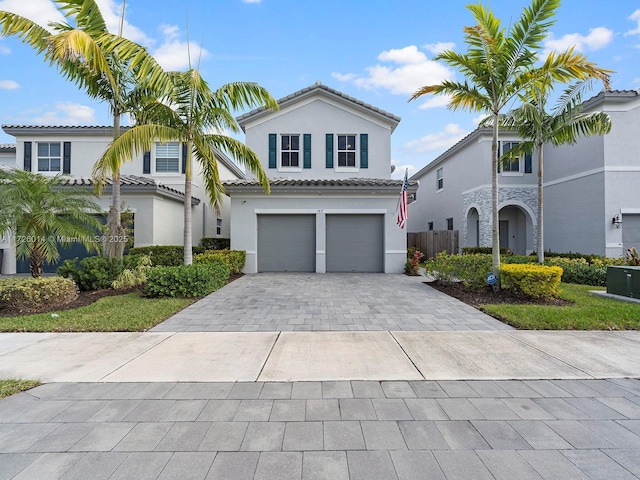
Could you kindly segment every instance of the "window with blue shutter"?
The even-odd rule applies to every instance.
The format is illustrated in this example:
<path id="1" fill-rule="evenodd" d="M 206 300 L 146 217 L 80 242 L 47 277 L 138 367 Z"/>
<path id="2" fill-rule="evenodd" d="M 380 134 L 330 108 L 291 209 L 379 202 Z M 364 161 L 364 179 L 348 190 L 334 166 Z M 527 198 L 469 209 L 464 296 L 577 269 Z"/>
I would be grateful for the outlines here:
<path id="1" fill-rule="evenodd" d="M 307 169 L 311 169 L 311 134 L 303 134 L 303 168 Z"/>
<path id="2" fill-rule="evenodd" d="M 182 145 L 182 173 L 185 174 L 186 172 L 187 152 L 187 146 L 184 142 Z"/>
<path id="3" fill-rule="evenodd" d="M 532 173 L 532 155 L 530 154 L 525 154 L 525 173 Z"/>
<path id="4" fill-rule="evenodd" d="M 268 149 L 269 168 L 273 169 L 277 168 L 277 134 L 269 134 L 269 151 Z"/>
<path id="5" fill-rule="evenodd" d="M 334 134 L 326 134 L 326 168 L 333 168 L 334 164 L 334 156 L 333 152 L 334 146 Z"/>
<path id="6" fill-rule="evenodd" d="M 63 145 L 63 173 L 66 174 L 70 174 L 71 172 L 71 142 L 64 142 Z"/>
<path id="7" fill-rule="evenodd" d="M 149 151 L 145 151 L 143 157 L 143 174 L 150 174 L 151 172 L 151 152 Z"/>
<path id="8" fill-rule="evenodd" d="M 23 167 L 25 171 L 32 171 L 32 142 L 24 142 L 24 160 Z"/>
<path id="9" fill-rule="evenodd" d="M 368 168 L 368 134 L 360 134 L 360 168 L 364 169 Z"/>

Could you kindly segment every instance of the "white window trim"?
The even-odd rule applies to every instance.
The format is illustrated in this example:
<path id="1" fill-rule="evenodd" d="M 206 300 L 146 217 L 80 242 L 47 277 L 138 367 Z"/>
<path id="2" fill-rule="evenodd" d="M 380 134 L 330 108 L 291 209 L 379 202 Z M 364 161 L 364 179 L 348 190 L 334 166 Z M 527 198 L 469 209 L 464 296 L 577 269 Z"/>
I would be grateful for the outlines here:
<path id="1" fill-rule="evenodd" d="M 444 174 L 443 167 L 441 167 L 436 170 L 436 193 L 438 193 L 444 190 Z M 438 172 L 442 172 L 442 176 L 438 179 Z M 442 185 L 439 189 L 438 187 L 439 182 L 440 184 L 440 180 L 442 180 Z"/>
<path id="2" fill-rule="evenodd" d="M 513 177 L 524 176 L 524 158 L 520 157 L 517 157 L 519 161 L 519 169 L 517 172 L 513 171 L 504 171 L 502 168 L 500 171 L 501 175 L 505 177 Z M 501 142 L 501 147 L 500 151 L 503 152 L 505 143 L 511 143 L 509 144 L 520 143 L 516 141 L 511 141 L 505 140 Z"/>
<path id="3" fill-rule="evenodd" d="M 53 141 L 35 141 L 35 156 L 33 154 L 32 157 L 32 171 L 41 175 L 48 176 L 54 176 L 62 173 L 64 168 L 64 161 L 63 142 L 59 141 L 51 140 Z M 55 171 L 42 171 L 39 169 L 39 165 L 38 144 L 46 144 L 58 144 L 60 147 L 60 169 Z M 33 165 L 34 161 L 33 160 L 34 156 L 35 158 L 35 165 Z M 49 155 L 49 161 L 51 158 Z M 49 165 L 50 167 L 50 160 Z"/>
<path id="4" fill-rule="evenodd" d="M 301 172 L 303 168 L 303 135 L 298 133 L 283 133 L 278 135 L 277 164 L 277 170 L 280 172 Z M 282 164 L 282 136 L 299 136 L 298 162 L 298 167 L 284 166 Z M 285 150 L 288 152 L 294 151 L 296 150 Z"/>
<path id="5" fill-rule="evenodd" d="M 182 162 L 182 146 L 181 142 L 164 142 L 165 143 L 178 143 L 178 170 L 169 172 L 165 171 L 157 171 L 157 148 L 158 144 L 162 144 L 163 142 L 154 142 L 152 152 L 153 156 L 152 160 L 153 164 L 153 168 L 152 170 L 154 175 L 165 177 L 173 177 L 183 175 L 181 166 Z"/>
<path id="6" fill-rule="evenodd" d="M 335 158 L 334 171 L 344 173 L 355 173 L 360 171 L 359 156 L 360 148 L 359 139 L 359 135 L 354 133 L 339 133 L 335 135 L 335 143 L 336 147 L 335 152 Z M 339 153 L 342 151 L 347 152 L 350 150 L 338 150 L 338 136 L 354 136 L 354 149 L 355 157 L 354 161 L 355 165 L 353 166 L 339 166 Z"/>

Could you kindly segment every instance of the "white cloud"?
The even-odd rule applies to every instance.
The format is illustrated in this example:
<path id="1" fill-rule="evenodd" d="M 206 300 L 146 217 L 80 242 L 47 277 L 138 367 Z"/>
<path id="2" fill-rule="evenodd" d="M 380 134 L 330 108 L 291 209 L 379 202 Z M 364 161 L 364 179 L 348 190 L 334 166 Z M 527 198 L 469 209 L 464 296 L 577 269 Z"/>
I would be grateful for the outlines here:
<path id="1" fill-rule="evenodd" d="M 392 174 L 392 178 L 399 179 L 403 179 L 404 177 L 405 171 L 408 171 L 408 176 L 410 177 L 418 170 L 416 166 L 411 164 L 401 163 L 398 160 L 392 159 L 391 163 L 395 168 Z"/>
<path id="2" fill-rule="evenodd" d="M 113 0 L 96 0 L 106 24 L 109 31 L 113 33 L 119 33 L 122 13 L 122 4 L 118 4 Z M 123 36 L 131 40 L 146 46 L 150 46 L 154 44 L 154 40 L 149 37 L 139 28 L 131 24 L 126 20 L 127 16 L 126 8 L 125 11 L 125 20 L 123 26 Z"/>
<path id="3" fill-rule="evenodd" d="M 403 148 L 415 154 L 420 154 L 450 147 L 467 135 L 469 132 L 463 129 L 457 124 L 450 123 L 446 125 L 442 131 L 426 135 L 418 139 L 406 143 Z"/>
<path id="4" fill-rule="evenodd" d="M 378 61 L 391 63 L 391 66 L 378 64 L 366 68 L 367 74 L 363 75 L 352 73 L 343 73 L 335 72 L 331 75 L 338 80 L 351 82 L 361 88 L 371 90 L 381 88 L 389 90 L 392 94 L 403 95 L 411 95 L 423 85 L 439 84 L 442 80 L 453 78 L 453 72 L 444 66 L 431 60 L 413 44 L 403 48 L 384 51 L 378 56 Z"/>
<path id="5" fill-rule="evenodd" d="M 447 50 L 453 50 L 455 47 L 455 43 L 451 42 L 436 42 L 438 43 L 426 44 L 422 47 L 435 55 L 439 54 Z"/>
<path id="6" fill-rule="evenodd" d="M 481 121 L 482 121 L 490 115 L 485 114 L 481 114 L 477 116 L 472 118 L 472 123 L 477 126 L 479 125 Z"/>
<path id="7" fill-rule="evenodd" d="M 0 80 L 0 89 L 3 90 L 12 90 L 17 89 L 21 86 L 15 81 L 11 80 Z"/>
<path id="8" fill-rule="evenodd" d="M 628 16 L 629 20 L 635 21 L 637 24 L 636 28 L 628 31 L 625 34 L 625 36 L 632 35 L 640 35 L 640 9 L 636 9 L 629 17 Z"/>
<path id="9" fill-rule="evenodd" d="M 210 57 L 209 52 L 196 42 L 190 41 L 188 42 L 180 39 L 182 33 L 178 26 L 164 24 L 159 27 L 164 36 L 164 40 L 160 46 L 151 53 L 157 61 L 165 70 L 174 71 L 189 68 L 190 62 L 193 69 L 197 67 L 201 60 L 204 60 Z"/>
<path id="10" fill-rule="evenodd" d="M 11 53 L 11 49 L 10 48 L 0 44 L 0 55 L 7 55 Z"/>
<path id="11" fill-rule="evenodd" d="M 546 57 L 550 51 L 564 51 L 573 46 L 577 52 L 581 52 L 588 50 L 598 50 L 603 48 L 609 44 L 612 40 L 614 35 L 613 31 L 604 27 L 597 27 L 589 30 L 589 34 L 585 36 L 578 33 L 566 34 L 559 38 L 554 38 L 553 34 L 549 34 L 544 43 L 545 50 L 542 57 Z"/>
<path id="12" fill-rule="evenodd" d="M 64 17 L 55 6 L 51 0 L 0 0 L 0 10 L 11 12 L 27 18 L 33 21 L 39 25 L 46 28 L 50 22 L 64 22 Z"/>
<path id="13" fill-rule="evenodd" d="M 36 123 L 44 125 L 74 125 L 95 124 L 95 119 L 94 110 L 88 106 L 70 102 L 58 102 L 55 106 L 55 110 L 46 111 L 32 119 Z"/>
<path id="14" fill-rule="evenodd" d="M 446 107 L 450 101 L 450 97 L 447 95 L 430 95 L 428 96 L 424 96 L 421 98 L 427 98 L 427 100 L 422 103 L 418 108 L 424 110 L 434 108 Z"/>

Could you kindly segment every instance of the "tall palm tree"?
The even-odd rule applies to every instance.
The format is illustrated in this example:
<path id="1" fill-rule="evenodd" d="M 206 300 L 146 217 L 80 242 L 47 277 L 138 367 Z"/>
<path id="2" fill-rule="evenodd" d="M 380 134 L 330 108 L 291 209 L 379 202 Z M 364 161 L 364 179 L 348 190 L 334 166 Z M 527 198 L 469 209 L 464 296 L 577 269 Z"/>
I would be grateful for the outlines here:
<path id="1" fill-rule="evenodd" d="M 8 170 L 0 169 L 0 232 L 13 231 L 18 259 L 29 258 L 31 275 L 36 278 L 41 276 L 44 262 L 51 263 L 60 259 L 58 244 L 68 246 L 74 243 L 81 243 L 90 251 L 99 251 L 98 232 L 101 225 L 95 214 L 101 212 L 101 207 L 94 201 L 95 197 L 88 189 L 63 186 L 65 178 L 59 175 L 53 177 L 35 174 L 18 169 Z"/>
<path id="2" fill-rule="evenodd" d="M 517 99 L 519 94 L 532 86 L 541 85 L 549 79 L 566 83 L 591 77 L 606 79 L 607 71 L 599 69 L 582 55 L 575 52 L 572 48 L 562 53 L 552 52 L 540 67 L 536 67 L 537 53 L 554 22 L 553 18 L 561 0 L 532 0 L 531 6 L 525 8 L 519 19 L 506 31 L 491 10 L 477 3 L 467 6 L 478 24 L 464 28 L 467 52 L 463 54 L 448 50 L 438 55 L 434 59 L 443 61 L 460 72 L 467 78 L 463 81 L 444 80 L 441 84 L 424 86 L 414 93 L 410 100 L 429 94 L 442 94 L 450 96 L 449 109 L 488 113 L 493 119 L 492 158 L 492 185 L 491 189 L 492 205 L 492 263 L 494 273 L 498 279 L 495 287 L 500 289 L 499 278 L 500 266 L 498 180 L 498 116 L 505 107 Z"/>
<path id="3" fill-rule="evenodd" d="M 576 143 L 581 136 L 603 135 L 611 131 L 611 120 L 605 112 L 583 112 L 582 107 L 582 94 L 593 81 L 585 80 L 573 84 L 566 88 L 549 113 L 547 109 L 547 104 L 551 93 L 550 88 L 533 87 L 520 97 L 522 102 L 519 107 L 499 117 L 500 127 L 516 132 L 523 141 L 518 144 L 505 154 L 501 160 L 531 154 L 536 150 L 538 160 L 537 197 L 537 236 L 536 240 L 537 260 L 541 265 L 544 261 L 543 208 L 543 151 L 545 143 L 555 146 Z"/>
<path id="4" fill-rule="evenodd" d="M 16 36 L 31 46 L 52 65 L 57 65 L 64 77 L 74 82 L 88 93 L 89 97 L 107 102 L 113 117 L 113 139 L 120 135 L 121 115 L 133 111 L 146 91 L 153 90 L 162 91 L 168 84 L 168 79 L 159 65 L 143 47 L 122 37 L 122 24 L 124 17 L 124 2 L 119 35 L 109 33 L 103 16 L 95 0 L 55 0 L 59 9 L 67 19 L 74 19 L 75 26 L 68 23 L 53 23 L 49 25 L 50 31 L 28 19 L 13 13 L 0 11 L 0 36 Z M 102 253 L 111 258 L 122 258 L 125 242 L 125 232 L 121 225 L 120 164 L 114 164 L 110 173 L 113 180 L 111 202 L 107 221 L 108 231 Z M 142 89 L 141 82 L 145 85 Z"/>
<path id="5" fill-rule="evenodd" d="M 218 212 L 222 204 L 224 189 L 220 181 L 215 153 L 216 148 L 228 153 L 255 174 L 265 190 L 269 191 L 268 179 L 256 154 L 242 142 L 222 134 L 208 132 L 241 131 L 230 111 L 238 109 L 260 106 L 277 110 L 277 103 L 267 90 L 255 83 L 239 82 L 226 84 L 213 92 L 196 68 L 183 72 L 169 72 L 173 87 L 171 93 L 163 101 L 150 99 L 146 106 L 135 115 L 139 123 L 113 141 L 94 167 L 94 176 L 100 178 L 110 171 L 112 165 L 127 161 L 137 152 L 149 150 L 153 143 L 176 141 L 186 145 L 184 217 L 184 265 L 192 264 L 192 224 L 191 220 L 192 174 L 193 157 L 200 164 L 206 189 L 208 193 L 211 206 Z"/>

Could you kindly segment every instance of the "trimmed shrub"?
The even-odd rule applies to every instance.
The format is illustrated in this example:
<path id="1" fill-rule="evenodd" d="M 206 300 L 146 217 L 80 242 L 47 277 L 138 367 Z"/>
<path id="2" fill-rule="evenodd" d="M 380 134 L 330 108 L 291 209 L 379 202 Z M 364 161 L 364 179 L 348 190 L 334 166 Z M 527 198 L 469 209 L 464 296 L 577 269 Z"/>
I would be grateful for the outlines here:
<path id="1" fill-rule="evenodd" d="M 110 288 L 112 283 L 125 268 L 125 262 L 117 259 L 110 259 L 101 256 L 85 257 L 78 262 L 77 258 L 70 260 L 66 260 L 58 269 L 58 274 L 65 278 L 71 278 L 78 286 L 80 290 L 84 291 L 105 289 Z"/>
<path id="2" fill-rule="evenodd" d="M 602 266 L 590 265 L 587 260 L 581 257 L 577 257 L 572 259 L 559 257 L 551 257 L 545 259 L 545 265 L 559 266 L 563 269 L 562 282 L 596 286 L 606 286 L 606 266 Z"/>
<path id="3" fill-rule="evenodd" d="M 525 255 L 505 255 L 501 257 L 501 263 L 512 264 L 535 264 L 538 258 Z"/>
<path id="4" fill-rule="evenodd" d="M 527 264 L 507 264 L 501 267 L 501 282 L 502 288 L 511 290 L 520 295 L 536 298 L 546 298 L 555 297 L 559 295 L 558 287 L 560 283 L 563 271 L 561 267 Z"/>
<path id="5" fill-rule="evenodd" d="M 230 238 L 203 237 L 200 241 L 200 246 L 207 250 L 230 250 Z"/>
<path id="6" fill-rule="evenodd" d="M 178 266 L 183 265 L 184 259 L 184 250 L 182 246 L 149 246 L 147 247 L 137 247 L 129 250 L 129 254 L 132 255 L 140 254 L 147 255 L 151 258 L 151 261 L 154 266 Z M 205 249 L 204 247 L 193 247 L 192 251 L 193 255 L 204 253 Z"/>
<path id="7" fill-rule="evenodd" d="M 223 261 L 219 260 L 211 263 L 184 265 L 173 267 L 154 267 L 147 274 L 147 281 L 144 288 L 144 294 L 149 297 L 197 297 L 204 296 L 224 286 L 228 280 L 230 273 L 228 265 Z"/>
<path id="8" fill-rule="evenodd" d="M 74 300 L 78 295 L 78 288 L 74 281 L 70 279 L 58 277 L 41 277 L 39 278 L 19 278 L 0 281 L 0 308 L 9 308 L 13 310 L 28 312 L 35 312 L 43 310 L 49 310 L 58 308 Z"/>
<path id="9" fill-rule="evenodd" d="M 445 252 L 441 252 L 435 257 L 426 261 L 426 268 L 437 280 L 449 284 L 460 281 L 468 288 L 473 289 L 480 289 L 486 286 L 486 276 L 492 269 L 492 261 L 490 255 L 475 254 L 457 255 L 450 255 Z"/>
<path id="10" fill-rule="evenodd" d="M 487 254 L 492 255 L 492 247 L 462 247 L 462 254 Z M 514 255 L 508 248 L 504 247 L 500 247 L 500 254 L 503 255 Z"/>
<path id="11" fill-rule="evenodd" d="M 130 288 L 140 286 L 146 282 L 146 275 L 151 267 L 151 261 L 149 256 L 143 255 L 136 255 L 137 261 L 135 268 L 125 268 L 111 284 L 112 288 L 119 289 Z"/>
<path id="12" fill-rule="evenodd" d="M 208 250 L 202 254 L 195 255 L 193 261 L 195 263 L 209 263 L 217 261 L 223 261 L 230 267 L 230 273 L 236 275 L 241 274 L 246 262 L 246 251 L 236 250 Z"/>
<path id="13" fill-rule="evenodd" d="M 407 261 L 405 267 L 405 274 L 413 276 L 419 275 L 419 271 L 420 263 L 424 257 L 424 254 L 415 248 L 412 247 L 408 249 L 409 258 L 408 256 Z"/>

